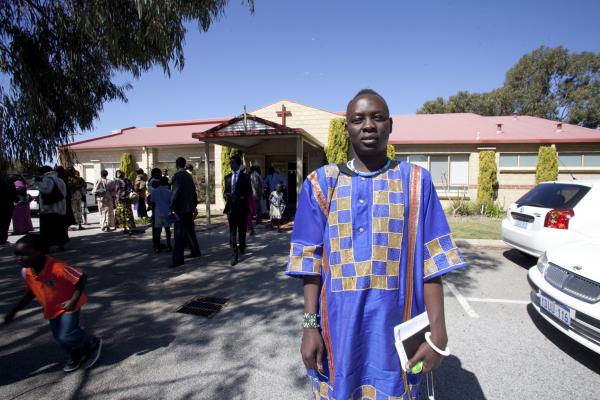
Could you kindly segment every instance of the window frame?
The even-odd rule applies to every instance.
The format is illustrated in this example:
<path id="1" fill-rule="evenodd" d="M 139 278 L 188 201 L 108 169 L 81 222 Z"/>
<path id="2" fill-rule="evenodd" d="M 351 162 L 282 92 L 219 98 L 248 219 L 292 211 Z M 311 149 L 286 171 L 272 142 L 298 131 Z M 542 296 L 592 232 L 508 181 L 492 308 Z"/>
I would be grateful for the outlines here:
<path id="1" fill-rule="evenodd" d="M 402 157 L 401 161 L 410 162 L 410 156 L 423 156 L 426 158 L 427 170 L 431 172 L 431 156 L 446 156 L 447 160 L 448 180 L 446 185 L 433 183 L 439 196 L 445 198 L 455 198 L 464 197 L 469 198 L 470 172 L 470 160 L 471 152 L 430 152 L 426 153 L 420 152 L 409 152 L 405 153 L 396 152 L 396 160 Z M 452 156 L 465 156 L 467 163 L 467 181 L 465 184 L 457 185 L 450 184 L 452 172 L 451 159 Z"/>

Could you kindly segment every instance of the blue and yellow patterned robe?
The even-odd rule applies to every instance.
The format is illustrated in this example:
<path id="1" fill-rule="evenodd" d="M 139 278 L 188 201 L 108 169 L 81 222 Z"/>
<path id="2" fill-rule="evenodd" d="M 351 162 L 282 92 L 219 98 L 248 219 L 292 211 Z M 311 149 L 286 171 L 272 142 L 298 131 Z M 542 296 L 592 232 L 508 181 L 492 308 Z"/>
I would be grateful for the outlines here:
<path id="1" fill-rule="evenodd" d="M 374 177 L 360 177 L 344 166 L 326 165 L 311 173 L 305 181 L 300 196 L 291 243 L 291 250 L 286 274 L 293 276 L 320 275 L 322 283 L 319 305 L 321 329 L 326 351 L 324 363 L 326 370 L 325 377 L 309 369 L 315 399 L 367 399 L 388 400 L 418 398 L 417 392 L 420 376 L 404 374 L 394 344 L 393 326 L 425 311 L 423 287 L 425 281 L 467 265 L 451 237 L 446 218 L 428 171 L 412 164 L 393 162 L 389 169 Z"/>

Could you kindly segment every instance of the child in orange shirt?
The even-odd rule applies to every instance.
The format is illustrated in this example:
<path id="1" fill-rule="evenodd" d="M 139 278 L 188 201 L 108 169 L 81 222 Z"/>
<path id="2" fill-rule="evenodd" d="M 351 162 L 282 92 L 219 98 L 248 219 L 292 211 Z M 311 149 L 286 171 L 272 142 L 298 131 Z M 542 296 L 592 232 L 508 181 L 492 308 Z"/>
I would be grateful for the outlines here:
<path id="1" fill-rule="evenodd" d="M 76 370 L 83 364 L 86 369 L 94 365 L 100 356 L 102 340 L 93 336 L 88 336 L 79 325 L 79 316 L 81 307 L 88 301 L 84 291 L 87 278 L 84 273 L 68 265 L 45 254 L 45 246 L 41 237 L 36 234 L 28 234 L 16 242 L 15 253 L 18 262 L 22 267 L 22 275 L 28 291 L 10 313 L 5 316 L 5 323 L 12 322 L 17 312 L 24 308 L 35 296 L 43 307 L 44 318 L 48 320 L 54 337 L 61 347 L 70 357 L 62 370 L 69 372 Z"/>

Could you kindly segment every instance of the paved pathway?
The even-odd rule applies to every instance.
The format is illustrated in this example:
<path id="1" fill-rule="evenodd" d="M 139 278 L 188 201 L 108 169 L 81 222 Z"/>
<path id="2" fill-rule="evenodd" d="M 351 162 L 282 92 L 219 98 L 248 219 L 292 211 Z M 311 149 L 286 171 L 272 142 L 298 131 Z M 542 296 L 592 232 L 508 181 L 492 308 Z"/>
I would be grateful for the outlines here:
<path id="1" fill-rule="evenodd" d="M 289 240 L 289 232 L 278 234 L 261 229 L 256 237 L 249 237 L 249 251 L 240 264 L 230 268 L 226 228 L 222 222 L 210 228 L 198 227 L 203 256 L 176 270 L 168 270 L 169 254 L 152 255 L 149 231 L 128 237 L 116 232 L 101 233 L 95 224 L 91 229 L 74 232 L 67 251 L 58 256 L 84 269 L 90 277 L 88 289 L 90 302 L 83 311 L 83 325 L 105 339 L 105 350 L 99 364 L 91 370 L 65 374 L 61 371 L 63 359 L 35 302 L 21 313 L 13 324 L 0 327 L 0 399 L 287 399 L 308 399 L 309 395 L 299 351 L 301 329 L 299 325 L 302 311 L 301 281 L 283 276 Z M 600 393 L 598 362 L 595 355 L 551 328 L 527 304 L 529 290 L 525 278 L 526 271 L 535 261 L 495 246 L 481 246 L 465 242 L 463 246 L 472 268 L 449 275 L 446 281 L 446 317 L 453 355 L 447 358 L 436 373 L 436 399 L 575 398 L 596 398 L 591 393 Z M 21 295 L 23 287 L 9 247 L 0 247 L 0 313 L 5 314 Z M 230 298 L 230 304 L 212 319 L 175 313 L 176 307 L 195 296 L 218 296 Z"/>

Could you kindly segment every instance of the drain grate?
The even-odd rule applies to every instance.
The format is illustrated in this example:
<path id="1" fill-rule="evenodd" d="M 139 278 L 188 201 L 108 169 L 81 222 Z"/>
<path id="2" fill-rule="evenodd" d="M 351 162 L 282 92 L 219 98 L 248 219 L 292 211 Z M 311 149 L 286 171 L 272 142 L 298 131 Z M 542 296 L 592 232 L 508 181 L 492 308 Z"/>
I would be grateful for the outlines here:
<path id="1" fill-rule="evenodd" d="M 188 301 L 179 307 L 174 311 L 181 313 L 203 316 L 209 318 L 213 317 L 217 313 L 228 303 L 228 299 L 224 298 L 212 297 L 197 297 Z"/>

